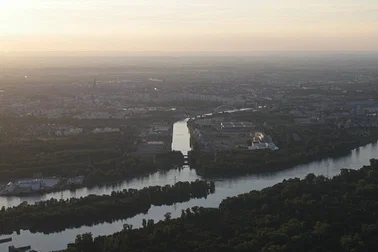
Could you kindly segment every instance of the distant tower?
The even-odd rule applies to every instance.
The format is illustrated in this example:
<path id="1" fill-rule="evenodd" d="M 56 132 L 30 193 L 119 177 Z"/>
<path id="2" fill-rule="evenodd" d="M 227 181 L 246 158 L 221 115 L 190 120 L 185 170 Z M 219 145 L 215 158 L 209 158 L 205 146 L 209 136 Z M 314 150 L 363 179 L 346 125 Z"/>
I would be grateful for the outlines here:
<path id="1" fill-rule="evenodd" d="M 95 91 L 97 86 L 97 82 L 95 77 L 92 87 L 92 103 L 94 106 L 95 102 Z"/>
<path id="2" fill-rule="evenodd" d="M 175 201 L 174 206 L 175 211 L 177 211 L 177 208 L 176 203 Z M 176 179 L 176 175 L 174 178 L 174 184 L 178 183 L 177 182 Z"/>

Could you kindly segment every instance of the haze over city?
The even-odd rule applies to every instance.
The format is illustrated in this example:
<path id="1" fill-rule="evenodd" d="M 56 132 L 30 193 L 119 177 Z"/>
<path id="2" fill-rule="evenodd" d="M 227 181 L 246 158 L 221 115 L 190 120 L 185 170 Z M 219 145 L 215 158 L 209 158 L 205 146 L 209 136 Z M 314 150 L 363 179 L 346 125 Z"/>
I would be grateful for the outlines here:
<path id="1" fill-rule="evenodd" d="M 378 252 L 378 0 L 0 0 L 0 251 L 17 252 L 261 252 Z"/>
<path id="2" fill-rule="evenodd" d="M 75 1 L 71 0 L 0 0 L 0 51 L 128 51 L 132 52 L 155 51 L 278 51 L 286 50 L 359 51 L 378 50 L 378 2 L 374 0 L 253 0 L 194 0 L 190 1 L 174 0 L 149 1 L 145 0 L 90 0 Z"/>

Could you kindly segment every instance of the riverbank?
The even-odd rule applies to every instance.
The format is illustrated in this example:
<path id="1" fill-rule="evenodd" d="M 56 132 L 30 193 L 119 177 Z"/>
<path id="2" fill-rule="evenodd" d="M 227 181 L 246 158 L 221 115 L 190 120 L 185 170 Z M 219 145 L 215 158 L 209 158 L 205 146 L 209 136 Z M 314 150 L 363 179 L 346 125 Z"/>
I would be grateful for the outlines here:
<path id="1" fill-rule="evenodd" d="M 261 191 L 252 191 L 232 198 L 224 199 L 218 208 L 193 207 L 187 211 L 183 211 L 180 218 L 172 220 L 166 220 L 134 230 L 124 230 L 109 236 L 103 236 L 95 238 L 88 234 L 78 237 L 75 242 L 68 245 L 67 252 L 79 252 L 84 244 L 94 252 L 119 250 L 136 251 L 144 250 L 155 251 L 170 251 L 176 249 L 183 251 L 210 250 L 221 251 L 290 251 L 345 251 L 345 248 L 357 248 L 351 250 L 374 251 L 378 245 L 376 238 L 377 228 L 376 217 L 378 213 L 376 206 L 376 185 L 378 181 L 378 160 L 372 160 L 371 164 L 358 170 L 342 170 L 339 175 L 331 179 L 310 174 L 303 179 L 290 179 L 274 185 Z"/>
<path id="2" fill-rule="evenodd" d="M 21 229 L 47 233 L 61 231 L 67 228 L 80 227 L 84 225 L 92 225 L 104 222 L 113 222 L 120 219 L 129 218 L 138 214 L 147 212 L 151 206 L 170 205 L 177 203 L 184 202 L 194 198 L 202 198 L 215 192 L 215 186 L 213 182 L 201 181 L 198 180 L 193 182 L 179 182 L 173 185 L 147 187 L 140 190 L 133 189 L 125 190 L 121 192 L 114 192 L 110 195 L 104 195 L 100 196 L 92 195 L 78 199 L 57 200 L 53 199 L 36 203 L 31 205 L 25 203 L 16 207 L 5 209 L 0 212 L 0 234 L 7 234 Z"/>
<path id="3" fill-rule="evenodd" d="M 294 158 L 286 160 L 268 162 L 264 164 L 258 165 L 246 165 L 242 166 L 239 162 L 237 166 L 232 166 L 232 164 L 227 164 L 227 166 L 221 169 L 220 166 L 226 166 L 215 162 L 211 165 L 201 166 L 199 161 L 197 161 L 195 151 L 189 152 L 189 163 L 191 167 L 196 170 L 197 174 L 201 176 L 206 179 L 210 179 L 216 177 L 228 178 L 237 177 L 245 175 L 269 173 L 283 171 L 289 169 L 294 166 L 302 165 L 306 164 L 310 162 L 317 162 L 326 159 L 331 158 L 339 158 L 347 156 L 352 150 L 365 146 L 369 144 L 377 144 L 377 140 L 371 141 L 366 141 L 360 144 L 350 145 L 346 148 L 334 150 L 321 153 L 314 155 L 298 158 Z M 210 154 L 204 159 L 210 160 L 214 160 L 214 155 Z M 229 155 L 229 153 L 218 153 L 219 156 L 225 155 Z M 236 155 L 239 153 L 230 153 Z"/>

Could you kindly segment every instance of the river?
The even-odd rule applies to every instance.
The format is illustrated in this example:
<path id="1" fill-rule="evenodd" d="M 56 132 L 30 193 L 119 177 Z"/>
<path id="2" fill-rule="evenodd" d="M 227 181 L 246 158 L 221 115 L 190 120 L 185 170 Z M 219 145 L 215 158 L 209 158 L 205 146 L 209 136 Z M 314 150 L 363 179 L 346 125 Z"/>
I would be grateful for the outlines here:
<path id="1" fill-rule="evenodd" d="M 132 224 L 135 228 L 141 226 L 142 219 L 154 219 L 155 222 L 164 219 L 163 215 L 167 212 L 171 212 L 173 217 L 180 217 L 182 209 L 194 206 L 217 207 L 223 199 L 253 190 L 259 190 L 273 185 L 285 179 L 296 177 L 303 178 L 309 173 L 320 174 L 330 177 L 338 174 L 342 168 L 358 169 L 365 165 L 369 164 L 370 158 L 378 158 L 378 142 L 353 150 L 346 156 L 338 158 L 329 158 L 303 165 L 299 165 L 280 172 L 251 175 L 228 179 L 215 179 L 216 190 L 214 194 L 210 195 L 205 199 L 194 199 L 184 203 L 180 203 L 173 206 L 167 206 L 151 207 L 147 214 L 140 214 L 132 218 L 126 220 L 101 224 L 90 227 L 86 226 L 57 233 L 47 235 L 42 233 L 32 233 L 28 231 L 21 231 L 20 235 L 15 234 L 6 236 L 0 236 L 0 238 L 13 237 L 13 245 L 20 246 L 31 245 L 33 249 L 44 252 L 56 250 L 64 249 L 68 243 L 74 241 L 76 235 L 87 232 L 91 232 L 95 236 L 112 234 L 121 230 L 124 223 Z M 174 170 L 164 173 L 160 172 L 141 178 L 130 180 L 114 185 L 80 189 L 47 194 L 42 196 L 24 197 L 0 197 L 0 206 L 5 206 L 7 207 L 17 205 L 23 201 L 27 201 L 30 203 L 51 198 L 59 198 L 81 197 L 90 194 L 109 194 L 115 190 L 122 190 L 126 188 L 142 188 L 147 186 L 158 185 L 173 184 L 179 181 L 191 181 L 202 178 L 187 166 L 181 170 Z M 189 135 L 186 120 L 174 124 L 172 148 L 181 151 L 185 154 L 190 150 Z M 6 251 L 8 245 L 0 245 L 0 251 Z"/>

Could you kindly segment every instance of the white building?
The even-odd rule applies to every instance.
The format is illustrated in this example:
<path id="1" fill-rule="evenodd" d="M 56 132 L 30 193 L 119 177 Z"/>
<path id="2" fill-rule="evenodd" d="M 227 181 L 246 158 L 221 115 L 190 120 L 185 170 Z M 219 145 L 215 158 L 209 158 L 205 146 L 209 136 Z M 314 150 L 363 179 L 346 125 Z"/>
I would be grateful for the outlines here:
<path id="1" fill-rule="evenodd" d="M 254 150 L 265 149 L 269 148 L 269 147 L 268 143 L 259 143 L 253 142 L 251 146 L 248 146 L 249 151 L 250 150 Z"/>
<path id="2" fill-rule="evenodd" d="M 270 149 L 274 151 L 278 150 L 279 148 L 272 142 L 270 138 L 265 136 L 264 134 L 260 132 L 256 132 L 254 135 L 251 146 L 248 146 L 248 149 L 251 150 Z"/>

